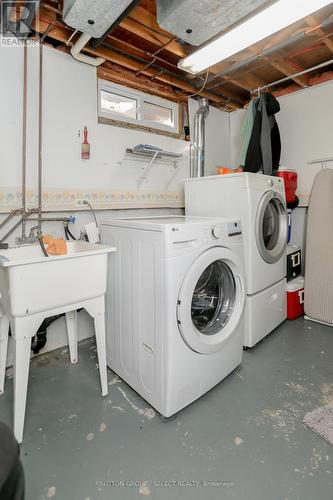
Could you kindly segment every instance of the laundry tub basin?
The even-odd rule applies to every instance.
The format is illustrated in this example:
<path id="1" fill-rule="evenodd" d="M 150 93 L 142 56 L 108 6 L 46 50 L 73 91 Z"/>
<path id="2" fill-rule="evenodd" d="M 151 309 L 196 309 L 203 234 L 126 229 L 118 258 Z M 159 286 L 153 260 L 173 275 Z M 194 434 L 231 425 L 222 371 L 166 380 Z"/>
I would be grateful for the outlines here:
<path id="1" fill-rule="evenodd" d="M 23 317 L 80 302 L 104 295 L 106 291 L 107 267 L 107 253 L 117 250 L 112 247 L 80 241 L 67 242 L 67 255 L 45 257 L 39 244 L 0 250 L 0 302 L 8 315 L 15 317 Z"/>

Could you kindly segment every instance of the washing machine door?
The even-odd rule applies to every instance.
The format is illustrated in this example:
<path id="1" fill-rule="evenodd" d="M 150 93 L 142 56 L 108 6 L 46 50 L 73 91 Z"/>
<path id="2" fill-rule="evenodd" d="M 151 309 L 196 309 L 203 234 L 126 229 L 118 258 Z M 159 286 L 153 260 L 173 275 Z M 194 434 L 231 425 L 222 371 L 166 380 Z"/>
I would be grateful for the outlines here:
<path id="1" fill-rule="evenodd" d="M 203 253 L 192 265 L 183 282 L 178 299 L 177 312 L 178 327 L 183 339 L 192 350 L 202 354 L 207 354 L 219 351 L 232 336 L 242 316 L 245 300 L 245 288 L 239 262 L 231 251 L 222 247 L 215 247 Z"/>
<path id="2" fill-rule="evenodd" d="M 268 191 L 262 198 L 259 203 L 256 218 L 256 237 L 258 249 L 261 256 L 268 264 L 273 264 L 279 261 L 284 253 L 286 248 L 288 231 L 287 212 L 285 201 L 280 194 L 273 191 Z"/>

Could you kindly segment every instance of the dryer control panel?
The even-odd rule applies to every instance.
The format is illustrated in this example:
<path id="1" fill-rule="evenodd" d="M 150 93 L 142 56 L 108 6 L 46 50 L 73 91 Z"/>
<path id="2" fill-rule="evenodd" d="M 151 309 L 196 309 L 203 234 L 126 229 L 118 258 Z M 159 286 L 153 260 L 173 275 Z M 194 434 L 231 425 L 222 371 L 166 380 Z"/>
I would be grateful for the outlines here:
<path id="1" fill-rule="evenodd" d="M 284 193 L 284 181 L 282 178 L 275 176 L 270 176 L 259 174 L 252 174 L 247 177 L 248 182 L 248 186 L 250 189 L 254 189 L 258 191 L 274 191 L 279 193 L 283 195 Z"/>

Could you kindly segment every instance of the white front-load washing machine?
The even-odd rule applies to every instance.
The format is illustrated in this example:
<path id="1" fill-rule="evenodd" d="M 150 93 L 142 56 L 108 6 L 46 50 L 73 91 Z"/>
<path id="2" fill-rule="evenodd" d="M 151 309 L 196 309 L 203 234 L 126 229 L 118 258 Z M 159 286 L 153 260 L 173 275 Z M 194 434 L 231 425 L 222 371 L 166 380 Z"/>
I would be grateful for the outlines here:
<path id="1" fill-rule="evenodd" d="M 244 346 L 252 347 L 273 330 L 286 318 L 286 299 L 285 284 L 286 268 L 287 220 L 287 213 L 285 197 L 284 182 L 282 178 L 250 173 L 236 173 L 219 176 L 212 176 L 190 179 L 185 182 L 185 196 L 186 214 L 190 216 L 215 216 L 238 217 L 242 223 L 244 242 L 244 254 L 247 297 Z"/>
<path id="2" fill-rule="evenodd" d="M 241 363 L 244 331 L 244 306 L 246 293 L 243 275 L 243 254 L 241 225 L 239 220 L 233 219 L 169 216 L 161 217 L 109 220 L 102 222 L 102 242 L 117 247 L 117 252 L 109 262 L 106 308 L 107 362 L 109 367 L 131 386 L 163 416 L 170 417 L 208 391 L 223 379 Z"/>

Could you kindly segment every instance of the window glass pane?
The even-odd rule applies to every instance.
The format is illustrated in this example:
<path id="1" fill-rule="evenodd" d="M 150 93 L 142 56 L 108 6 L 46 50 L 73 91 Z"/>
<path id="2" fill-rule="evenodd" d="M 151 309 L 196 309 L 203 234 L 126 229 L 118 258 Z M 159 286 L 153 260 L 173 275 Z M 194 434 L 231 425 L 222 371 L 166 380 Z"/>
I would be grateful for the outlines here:
<path id="1" fill-rule="evenodd" d="M 109 92 L 101 89 L 101 109 L 108 112 L 118 113 L 128 118 L 137 119 L 137 100 L 114 93 Z"/>
<path id="2" fill-rule="evenodd" d="M 143 119 L 157 123 L 169 126 L 174 126 L 173 120 L 173 116 L 172 109 L 158 105 L 145 101 L 144 100 L 143 107 Z"/>

